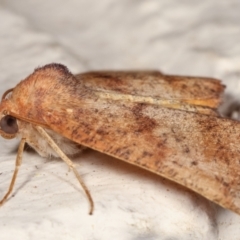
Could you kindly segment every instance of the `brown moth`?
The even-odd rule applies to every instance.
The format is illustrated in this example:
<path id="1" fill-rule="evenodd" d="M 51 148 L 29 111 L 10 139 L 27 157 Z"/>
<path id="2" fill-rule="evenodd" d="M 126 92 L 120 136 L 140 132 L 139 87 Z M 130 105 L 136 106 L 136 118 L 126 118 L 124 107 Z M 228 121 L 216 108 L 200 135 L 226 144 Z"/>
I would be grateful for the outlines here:
<path id="1" fill-rule="evenodd" d="M 68 156 L 77 153 L 80 145 L 94 149 L 150 171 L 182 185 L 200 194 L 210 200 L 222 206 L 240 214 L 240 151 L 239 147 L 240 131 L 240 123 L 236 121 L 219 117 L 216 111 L 224 88 L 218 80 L 207 78 L 184 77 L 164 75 L 157 71 L 129 72 L 93 72 L 76 75 L 72 75 L 65 66 L 58 64 L 49 64 L 36 70 L 14 88 L 9 90 L 3 95 L 0 107 L 0 133 L 5 138 L 21 137 L 21 140 L 16 161 L 16 168 L 8 191 L 0 203 L 3 204 L 12 191 L 21 160 L 25 141 L 31 146 L 42 156 L 46 157 L 50 155 L 61 157 L 74 172 L 87 194 L 90 204 L 90 214 L 93 210 L 93 202 L 90 194 Z"/>

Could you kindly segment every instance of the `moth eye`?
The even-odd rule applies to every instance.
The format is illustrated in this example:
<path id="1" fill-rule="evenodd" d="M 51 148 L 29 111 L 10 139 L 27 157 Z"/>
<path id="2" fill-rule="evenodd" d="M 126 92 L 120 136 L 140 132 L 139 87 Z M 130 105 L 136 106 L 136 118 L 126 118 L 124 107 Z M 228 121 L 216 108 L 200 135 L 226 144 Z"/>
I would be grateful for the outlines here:
<path id="1" fill-rule="evenodd" d="M 0 126 L 2 130 L 3 131 L 8 134 L 14 134 L 18 132 L 18 127 L 16 118 L 13 117 L 9 115 L 7 115 L 2 118 L 0 122 Z"/>

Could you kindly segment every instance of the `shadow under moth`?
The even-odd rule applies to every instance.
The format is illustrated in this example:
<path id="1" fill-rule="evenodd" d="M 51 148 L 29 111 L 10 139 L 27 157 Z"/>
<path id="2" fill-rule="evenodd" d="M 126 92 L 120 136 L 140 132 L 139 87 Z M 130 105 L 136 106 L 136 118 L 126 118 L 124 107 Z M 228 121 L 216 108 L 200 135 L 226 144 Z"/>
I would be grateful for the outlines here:
<path id="1" fill-rule="evenodd" d="M 36 69 L 32 74 L 22 81 L 15 87 L 5 92 L 0 103 L 0 133 L 2 137 L 10 139 L 16 137 L 21 138 L 17 156 L 15 170 L 8 191 L 3 198 L 0 203 L 4 203 L 12 191 L 21 162 L 24 146 L 26 142 L 36 150 L 43 158 L 51 155 L 60 157 L 72 169 L 87 195 L 90 205 L 90 215 L 93 211 L 93 202 L 90 192 L 82 180 L 69 156 L 77 153 L 81 146 L 91 148 L 145 169 L 184 186 L 214 202 L 228 209 L 240 214 L 240 150 L 239 146 L 240 132 L 240 122 L 220 117 L 216 110 L 220 102 L 224 87 L 217 79 L 165 75 L 157 71 L 106 71 L 94 72 L 72 75 L 66 67 L 60 64 L 52 63 Z"/>

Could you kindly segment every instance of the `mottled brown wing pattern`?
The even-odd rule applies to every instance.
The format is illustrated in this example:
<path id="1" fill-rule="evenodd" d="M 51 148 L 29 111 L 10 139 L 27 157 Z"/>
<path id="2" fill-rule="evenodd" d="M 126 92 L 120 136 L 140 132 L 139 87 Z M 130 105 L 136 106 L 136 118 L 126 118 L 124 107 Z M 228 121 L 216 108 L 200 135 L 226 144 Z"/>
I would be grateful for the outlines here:
<path id="1" fill-rule="evenodd" d="M 131 71 L 127 72 L 121 71 L 102 71 L 97 72 L 92 72 L 75 75 L 87 87 L 95 91 L 102 91 L 117 94 L 131 95 L 134 96 L 150 97 L 154 99 L 163 99 L 166 101 L 177 101 L 194 105 L 216 108 L 220 102 L 221 95 L 225 87 L 218 80 L 211 78 L 165 75 L 157 71 Z"/>
<path id="2" fill-rule="evenodd" d="M 50 109 L 44 119 L 51 129 L 78 143 L 96 150 L 110 155 L 146 169 L 185 186 L 193 190 L 224 207 L 229 208 L 239 213 L 240 205 L 240 177 L 238 173 L 240 170 L 240 151 L 238 147 L 240 134 L 240 126 L 238 122 L 215 117 L 173 109 L 165 108 L 157 105 L 153 105 L 142 103 L 135 103 L 128 101 L 112 101 L 104 99 L 87 99 L 86 104 L 72 110 L 71 114 Z"/>

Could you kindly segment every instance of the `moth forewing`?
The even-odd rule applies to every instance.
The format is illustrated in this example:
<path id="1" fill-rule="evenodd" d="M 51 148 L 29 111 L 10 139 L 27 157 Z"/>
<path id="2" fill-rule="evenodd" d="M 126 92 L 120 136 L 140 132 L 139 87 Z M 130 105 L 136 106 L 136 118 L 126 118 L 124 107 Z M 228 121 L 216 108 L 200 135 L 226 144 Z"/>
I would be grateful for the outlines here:
<path id="1" fill-rule="evenodd" d="M 221 98 L 220 98 L 225 86 L 221 84 L 219 80 L 210 78 L 178 76 L 165 75 L 157 71 L 101 71 L 97 72 L 90 72 L 76 75 L 76 78 L 84 84 L 88 88 L 95 92 L 105 93 L 110 95 L 110 99 L 123 98 L 139 98 L 139 101 L 147 102 L 150 104 L 156 104 L 165 106 L 168 103 L 177 103 L 216 108 L 220 102 Z"/>
<path id="2" fill-rule="evenodd" d="M 126 104 L 122 103 L 115 103 L 114 111 L 117 111 L 114 118 L 109 118 L 113 113 L 110 108 L 106 108 L 104 103 L 101 105 L 105 107 L 100 110 L 100 103 L 98 102 L 98 111 L 101 117 L 101 122 L 96 122 L 94 113 L 97 109 L 84 109 L 79 122 L 74 122 L 74 119 L 68 116 L 69 130 L 64 127 L 65 122 L 60 126 L 56 124 L 60 120 L 56 113 L 46 116 L 45 120 L 51 125 L 53 130 L 61 132 L 66 136 L 81 144 L 139 166 L 185 186 L 193 190 L 224 207 L 240 213 L 239 185 L 240 179 L 238 173 L 240 169 L 239 164 L 239 148 L 240 126 L 238 122 L 220 118 L 188 112 L 163 108 L 156 106 L 140 104 L 126 108 Z M 84 115 L 94 117 L 85 120 Z"/>
<path id="3" fill-rule="evenodd" d="M 10 96 L 0 107 L 9 111 L 15 116 L 55 132 L 81 145 L 86 146 L 115 157 L 164 177 L 187 187 L 224 207 L 232 210 L 240 214 L 239 163 L 239 151 L 240 123 L 227 119 L 216 117 L 215 110 L 219 103 L 224 87 L 218 80 L 210 79 L 168 76 L 155 72 L 98 72 L 81 74 L 74 77 L 65 66 L 57 64 L 50 64 L 38 69 L 15 88 Z"/>

